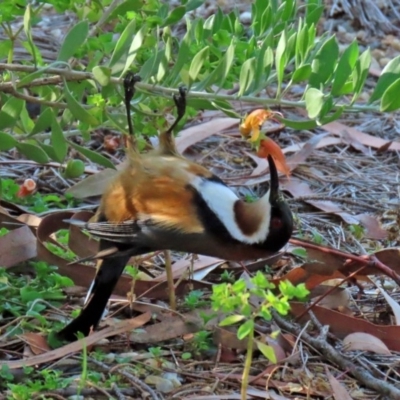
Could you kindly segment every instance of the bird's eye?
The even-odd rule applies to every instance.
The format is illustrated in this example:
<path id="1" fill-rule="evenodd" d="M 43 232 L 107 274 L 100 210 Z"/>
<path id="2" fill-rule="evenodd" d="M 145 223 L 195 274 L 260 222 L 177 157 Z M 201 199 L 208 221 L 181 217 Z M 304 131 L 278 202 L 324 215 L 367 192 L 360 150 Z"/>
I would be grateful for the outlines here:
<path id="1" fill-rule="evenodd" d="M 283 222 L 280 218 L 276 217 L 273 217 L 270 222 L 270 227 L 273 229 L 279 229 L 283 226 Z"/>

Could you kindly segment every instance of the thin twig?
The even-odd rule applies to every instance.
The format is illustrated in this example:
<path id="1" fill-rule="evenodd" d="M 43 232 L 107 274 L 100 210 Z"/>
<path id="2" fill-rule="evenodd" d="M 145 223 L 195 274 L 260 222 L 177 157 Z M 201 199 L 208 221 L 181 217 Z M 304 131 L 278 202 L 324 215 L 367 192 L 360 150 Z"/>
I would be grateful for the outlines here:
<path id="1" fill-rule="evenodd" d="M 317 339 L 311 336 L 307 332 L 302 331 L 300 327 L 282 318 L 278 313 L 273 310 L 271 310 L 275 321 L 279 327 L 295 335 L 301 335 L 302 340 L 306 343 L 319 351 L 326 359 L 340 367 L 342 370 L 350 372 L 355 378 L 368 388 L 373 390 L 393 400 L 400 400 L 400 390 L 390 384 L 371 375 L 369 371 L 363 370 L 350 361 L 345 358 L 333 347 L 329 344 L 323 336 Z"/>

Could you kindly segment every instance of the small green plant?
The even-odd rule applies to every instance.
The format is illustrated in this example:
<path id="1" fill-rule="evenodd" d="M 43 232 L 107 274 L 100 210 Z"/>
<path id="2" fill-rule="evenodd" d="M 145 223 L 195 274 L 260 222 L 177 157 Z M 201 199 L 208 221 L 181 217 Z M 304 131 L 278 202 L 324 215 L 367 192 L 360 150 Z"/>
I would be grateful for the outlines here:
<path id="1" fill-rule="evenodd" d="M 135 266 L 128 265 L 127 267 L 126 265 L 124 272 L 130 276 L 134 279 L 137 279 L 139 274 L 139 269 Z"/>
<path id="2" fill-rule="evenodd" d="M 349 230 L 351 233 L 357 240 L 361 240 L 365 235 L 365 229 L 361 224 L 357 225 L 355 224 L 351 224 L 353 225 L 349 225 Z"/>
<path id="3" fill-rule="evenodd" d="M 33 373 L 32 372 L 27 375 L 23 382 L 16 384 L 11 383 L 7 384 L 8 391 L 11 393 L 12 397 L 8 397 L 11 399 L 24 400 L 30 400 L 33 395 L 38 395 L 41 393 L 54 390 L 66 388 L 72 382 L 73 378 L 64 378 L 62 375 L 62 371 L 50 370 L 44 369 L 44 370 Z"/>
<path id="4" fill-rule="evenodd" d="M 224 270 L 221 274 L 221 281 L 226 282 L 234 282 L 234 274 L 233 272 L 228 270 Z"/>
<path id="5" fill-rule="evenodd" d="M 162 355 L 162 348 L 160 347 L 149 347 L 148 352 L 156 359 L 160 359 Z"/>
<path id="6" fill-rule="evenodd" d="M 318 232 L 317 231 L 313 231 L 312 234 L 312 241 L 316 244 L 320 245 L 324 243 L 325 241 L 325 240 L 322 235 Z"/>
<path id="7" fill-rule="evenodd" d="M 201 300 L 204 294 L 205 293 L 201 290 L 193 290 L 188 293 L 188 294 L 184 299 L 184 304 L 191 310 L 193 310 L 202 306 L 206 304 L 206 301 L 202 300 Z"/>
<path id="8" fill-rule="evenodd" d="M 247 389 L 248 377 L 251 365 L 254 340 L 259 349 L 265 357 L 274 362 L 276 360 L 273 348 L 254 338 L 255 328 L 255 319 L 261 318 L 267 321 L 272 319 L 271 310 L 272 308 L 282 315 L 286 315 L 290 309 L 289 300 L 293 298 L 304 299 L 309 293 L 304 284 L 295 286 L 288 281 L 281 281 L 278 288 L 279 294 L 272 292 L 276 288 L 274 284 L 270 283 L 262 272 L 258 271 L 256 275 L 250 278 L 249 286 L 243 278 L 239 279 L 234 284 L 224 283 L 213 286 L 212 301 L 213 310 L 230 314 L 220 322 L 221 327 L 235 324 L 239 324 L 237 335 L 239 339 L 248 339 L 247 350 L 241 395 L 243 400 L 247 398 Z M 251 295 L 259 298 L 261 302 L 259 306 L 254 307 L 250 304 L 249 299 Z"/>
<path id="9" fill-rule="evenodd" d="M 0 267 L 0 293 L 3 300 L 0 303 L 0 315 L 7 315 L 15 317 L 30 317 L 23 319 L 19 325 L 8 327 L 6 331 L 13 335 L 23 333 L 25 329 L 31 330 L 38 329 L 38 326 L 29 322 L 29 318 L 34 318 L 40 322 L 39 328 L 47 328 L 50 322 L 44 317 L 43 312 L 47 307 L 47 301 L 54 305 L 58 305 L 57 301 L 61 300 L 65 298 L 62 288 L 74 285 L 72 280 L 56 273 L 56 267 L 52 267 L 44 262 L 32 262 L 35 274 L 28 284 L 26 277 L 13 274 Z"/>
<path id="10" fill-rule="evenodd" d="M 20 186 L 11 179 L 0 179 L 0 196 L 3 200 L 27 207 L 30 212 L 40 213 L 54 209 L 63 209 L 71 207 L 74 207 L 79 204 L 79 200 L 74 199 L 71 195 L 67 194 L 63 197 L 53 194 L 44 195 L 37 192 L 23 197 L 17 196 Z"/>

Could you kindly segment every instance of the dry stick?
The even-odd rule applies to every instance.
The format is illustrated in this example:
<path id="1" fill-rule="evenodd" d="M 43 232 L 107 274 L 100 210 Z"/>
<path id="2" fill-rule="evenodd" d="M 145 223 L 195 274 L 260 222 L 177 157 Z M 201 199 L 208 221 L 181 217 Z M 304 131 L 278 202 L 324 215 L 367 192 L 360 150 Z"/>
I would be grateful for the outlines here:
<path id="1" fill-rule="evenodd" d="M 47 68 L 43 70 L 43 74 L 59 75 L 64 78 L 52 77 L 51 84 L 61 83 L 65 79 L 66 81 L 87 80 L 95 80 L 93 74 L 88 72 L 78 71 L 66 68 Z M 270 105 L 286 107 L 301 107 L 305 108 L 305 101 L 278 100 L 276 99 L 262 98 L 255 96 L 243 96 L 241 101 L 244 102 L 266 106 Z M 157 85 L 140 82 L 136 86 L 139 91 L 150 93 L 154 95 L 169 96 L 173 94 L 179 94 L 179 90 Z M 25 84 L 21 85 L 18 80 L 15 82 L 0 82 L 0 92 L 9 92 L 17 88 L 39 86 L 45 86 L 49 85 L 49 78 L 39 78 Z M 187 97 L 198 99 L 217 100 L 224 100 L 231 101 L 235 99 L 234 96 L 226 94 L 211 94 L 207 92 L 190 91 Z M 0 63 L 0 72 L 4 71 L 23 72 L 35 72 L 39 70 L 36 67 L 27 65 Z M 354 104 L 349 110 L 353 111 L 374 112 L 379 112 L 378 108 L 375 106 L 359 104 Z M 109 83 L 121 85 L 121 80 L 120 78 L 111 77 Z M 340 107 L 344 104 L 339 103 L 335 105 L 335 109 Z"/>
<path id="2" fill-rule="evenodd" d="M 320 352 L 326 359 L 335 364 L 343 370 L 347 370 L 349 372 L 360 382 L 366 387 L 375 391 L 382 395 L 386 396 L 392 400 L 400 400 L 400 390 L 385 381 L 375 378 L 370 372 L 359 367 L 345 358 L 333 347 L 327 342 L 325 337 L 319 338 L 314 338 L 307 333 L 302 331 L 300 327 L 282 318 L 278 313 L 271 309 L 271 312 L 275 321 L 279 327 L 295 335 L 301 335 L 303 341 Z"/>
<path id="3" fill-rule="evenodd" d="M 392 279 L 400 286 L 400 276 L 394 271 L 386 265 L 381 262 L 375 255 L 365 256 L 360 256 L 347 253 L 341 251 L 336 249 L 318 245 L 305 241 L 298 239 L 290 238 L 290 243 L 294 245 L 325 252 L 326 253 L 334 255 L 346 259 L 345 265 L 346 264 L 348 265 L 352 263 L 361 264 L 361 266 L 374 268 L 380 271 L 384 274 Z"/>

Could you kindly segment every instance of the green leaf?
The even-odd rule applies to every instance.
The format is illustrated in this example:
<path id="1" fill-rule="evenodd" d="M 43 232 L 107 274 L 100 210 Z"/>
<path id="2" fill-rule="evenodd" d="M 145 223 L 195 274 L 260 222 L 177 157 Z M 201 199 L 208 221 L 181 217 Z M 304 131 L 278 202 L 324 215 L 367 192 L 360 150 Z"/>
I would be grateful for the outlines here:
<path id="1" fill-rule="evenodd" d="M 369 99 L 368 103 L 371 103 L 381 98 L 381 97 L 388 87 L 400 77 L 400 56 L 397 56 L 386 65 L 381 74 L 375 87 L 374 91 Z"/>
<path id="2" fill-rule="evenodd" d="M 17 98 L 15 97 L 10 97 L 0 110 L 7 114 L 14 119 L 19 119 L 20 115 L 25 104 L 25 101 Z"/>
<path id="3" fill-rule="evenodd" d="M 254 84 L 252 88 L 255 93 L 263 89 L 264 89 L 266 83 L 269 77 L 272 67 L 274 59 L 273 54 L 273 50 L 269 45 L 266 39 L 260 49 L 256 64 L 256 70 L 254 80 Z"/>
<path id="4" fill-rule="evenodd" d="M 184 41 L 182 41 L 179 46 L 178 56 L 175 61 L 174 65 L 172 69 L 168 75 L 164 85 L 168 86 L 173 87 L 179 83 L 180 79 L 179 74 L 183 70 L 185 65 L 191 57 L 190 46 Z M 175 45 L 178 46 L 178 44 Z M 187 69 L 184 70 L 187 71 Z"/>
<path id="5" fill-rule="evenodd" d="M 272 364 L 276 364 L 277 362 L 277 360 L 275 352 L 273 347 L 261 342 L 257 340 L 256 343 L 258 349 Z"/>
<path id="6" fill-rule="evenodd" d="M 68 142 L 72 147 L 90 160 L 107 168 L 111 168 L 115 169 L 115 167 L 113 163 L 108 159 L 102 155 L 94 151 L 90 150 L 86 148 L 69 141 Z"/>
<path id="7" fill-rule="evenodd" d="M 254 82 L 254 80 L 256 69 L 256 60 L 253 56 L 252 58 L 248 59 L 243 63 L 240 74 L 239 81 L 239 86 L 240 88 L 238 93 L 238 97 L 240 97 L 248 93 L 249 88 L 251 88 Z"/>
<path id="8" fill-rule="evenodd" d="M 181 20 L 187 11 L 185 6 L 178 6 L 172 10 L 162 24 L 161 27 L 165 27 L 169 25 L 171 25 Z"/>
<path id="9" fill-rule="evenodd" d="M 129 69 L 133 63 L 137 55 L 138 51 L 141 47 L 148 31 L 148 28 L 146 24 L 143 24 L 143 25 L 136 34 L 133 39 L 129 49 L 124 68 L 121 74 L 122 77 Z"/>
<path id="10" fill-rule="evenodd" d="M 293 255 L 294 255 L 301 258 L 307 259 L 308 255 L 307 250 L 305 248 L 299 247 L 297 248 L 295 248 L 291 251 Z"/>
<path id="11" fill-rule="evenodd" d="M 69 90 L 68 85 L 64 79 L 64 93 L 68 107 L 70 111 L 73 115 L 76 118 L 80 121 L 88 124 L 92 126 L 96 126 L 99 125 L 98 120 L 85 109 L 82 106 L 75 98 Z"/>
<path id="12" fill-rule="evenodd" d="M 226 78 L 229 74 L 231 69 L 234 57 L 235 47 L 233 40 L 232 42 L 227 49 L 222 61 L 214 71 L 211 75 L 212 79 L 211 80 L 211 84 L 215 83 L 213 82 L 218 82 L 222 85 Z"/>
<path id="13" fill-rule="evenodd" d="M 204 2 L 204 0 L 189 0 L 186 4 L 186 12 L 189 12 L 194 10 L 201 6 Z"/>
<path id="14" fill-rule="evenodd" d="M 41 148 L 47 155 L 50 159 L 54 160 L 58 160 L 58 157 L 54 150 L 53 146 L 40 142 L 38 142 L 38 144 Z"/>
<path id="15" fill-rule="evenodd" d="M 312 63 L 312 72 L 309 80 L 309 84 L 313 87 L 319 89 L 321 85 L 326 84 L 332 76 L 334 69 L 336 65 L 339 53 L 339 48 L 335 36 L 331 36 L 321 47 L 318 51 Z"/>
<path id="16" fill-rule="evenodd" d="M 309 25 L 314 24 L 316 25 L 321 17 L 324 10 L 324 6 L 321 4 L 321 0 L 310 0 L 307 2 L 306 11 L 306 24 Z"/>
<path id="17" fill-rule="evenodd" d="M 17 143 L 16 146 L 19 151 L 31 160 L 32 160 L 40 164 L 44 164 L 48 162 L 50 160 L 49 159 L 46 153 L 39 147 L 30 143 Z"/>
<path id="18" fill-rule="evenodd" d="M 235 46 L 232 41 L 218 65 L 210 75 L 204 80 L 196 85 L 196 90 L 202 90 L 207 87 L 208 87 L 217 82 L 219 86 L 222 86 L 226 78 L 229 74 L 231 69 L 234 58 Z"/>
<path id="19" fill-rule="evenodd" d="M 237 334 L 238 339 L 241 340 L 248 336 L 253 330 L 254 332 L 254 321 L 251 319 L 250 319 L 246 321 L 239 327 Z"/>
<path id="20" fill-rule="evenodd" d="M 51 137 L 51 143 L 57 158 L 56 161 L 61 162 L 59 163 L 63 162 L 66 156 L 68 150 L 68 146 L 62 130 L 57 120 L 54 115 L 53 119 Z"/>
<path id="21" fill-rule="evenodd" d="M 333 106 L 333 96 L 329 94 L 330 95 L 325 96 L 323 100 L 323 105 L 321 110 L 319 114 L 319 119 L 321 119 L 323 118 L 332 110 Z"/>
<path id="22" fill-rule="evenodd" d="M 324 104 L 324 95 L 320 90 L 313 88 L 309 88 L 306 93 L 305 96 L 306 108 L 309 118 L 313 119 L 318 117 L 319 114 Z"/>
<path id="23" fill-rule="evenodd" d="M 318 125 L 317 121 L 314 120 L 300 121 L 291 120 L 283 118 L 279 118 L 280 121 L 288 127 L 298 130 L 302 130 L 313 129 L 317 127 Z"/>
<path id="24" fill-rule="evenodd" d="M 297 36 L 295 53 L 296 57 L 296 66 L 300 65 L 301 64 L 305 61 L 308 49 L 308 40 L 309 36 L 308 27 L 307 25 L 303 24 L 302 19 L 300 19 L 298 29 Z"/>
<path id="25" fill-rule="evenodd" d="M 312 71 L 311 66 L 310 64 L 306 64 L 296 69 L 295 70 L 292 76 L 292 82 L 295 83 L 296 83 L 307 80 L 311 74 Z"/>
<path id="26" fill-rule="evenodd" d="M 220 322 L 219 325 L 222 326 L 227 326 L 232 325 L 241 321 L 245 318 L 243 315 L 236 315 L 236 314 L 227 317 Z"/>
<path id="27" fill-rule="evenodd" d="M 7 151 L 13 148 L 17 145 L 18 142 L 10 135 L 9 134 L 4 132 L 0 132 L 0 151 Z"/>
<path id="28" fill-rule="evenodd" d="M 98 81 L 101 86 L 106 86 L 110 83 L 111 73 L 111 69 L 107 67 L 97 66 L 93 68 L 92 72 L 94 76 L 94 78 Z"/>
<path id="29" fill-rule="evenodd" d="M 112 70 L 113 74 L 123 70 L 125 65 L 125 61 L 127 56 L 127 52 L 132 40 L 133 35 L 134 37 L 136 26 L 136 19 L 132 19 L 129 23 L 125 28 L 118 40 L 108 65 Z"/>
<path id="30" fill-rule="evenodd" d="M 332 114 L 325 116 L 319 120 L 319 125 L 324 125 L 339 119 L 345 109 L 345 106 L 340 106 L 342 107 L 338 107 L 338 109 Z"/>
<path id="31" fill-rule="evenodd" d="M 356 101 L 362 91 L 366 80 L 369 73 L 369 69 L 371 64 L 371 54 L 369 49 L 366 49 L 361 55 L 358 61 L 357 61 L 355 70 L 353 75 L 355 84 L 354 87 L 354 94 L 351 103 L 352 105 Z"/>
<path id="32" fill-rule="evenodd" d="M 28 134 L 33 128 L 35 124 L 31 118 L 30 117 L 28 111 L 26 107 L 23 107 L 23 108 L 20 115 L 20 126 L 21 126 L 24 133 Z"/>
<path id="33" fill-rule="evenodd" d="M 188 98 L 187 101 L 187 106 L 191 107 L 197 110 L 215 110 L 218 108 L 212 104 L 209 100 L 203 99 L 198 99 Z"/>
<path id="34" fill-rule="evenodd" d="M 24 32 L 26 36 L 28 44 L 31 50 L 31 54 L 33 55 L 34 60 L 34 63 L 35 67 L 37 63 L 36 56 L 36 49 L 32 38 L 31 23 L 31 6 L 29 3 L 25 11 L 23 20 Z"/>
<path id="35" fill-rule="evenodd" d="M 358 43 L 354 40 L 351 45 L 346 48 L 341 57 L 338 64 L 336 69 L 331 92 L 333 96 L 339 96 L 343 87 L 346 83 L 352 72 L 356 64 L 359 53 Z"/>
<path id="36" fill-rule="evenodd" d="M 36 122 L 34 127 L 31 132 L 28 136 L 30 137 L 40 132 L 42 132 L 50 128 L 53 120 L 53 115 L 54 115 L 51 109 L 52 108 L 46 108 L 40 115 Z"/>
<path id="37" fill-rule="evenodd" d="M 104 22 L 109 21 L 115 20 L 122 16 L 125 16 L 126 13 L 132 11 L 137 12 L 141 10 L 143 6 L 143 0 L 126 0 L 115 8 Z"/>
<path id="38" fill-rule="evenodd" d="M 68 61 L 75 53 L 81 45 L 85 42 L 89 32 L 89 25 L 87 21 L 80 21 L 72 27 L 66 35 L 62 45 L 61 46 L 57 59 L 59 61 Z"/>
<path id="39" fill-rule="evenodd" d="M 282 13 L 280 19 L 283 21 L 287 22 L 294 17 L 295 12 L 296 10 L 295 5 L 296 7 L 296 1 L 294 0 L 286 0 L 280 7 L 281 10 L 283 7 Z"/>
<path id="40" fill-rule="evenodd" d="M 217 109 L 223 111 L 227 116 L 228 114 L 229 117 L 241 119 L 241 115 L 236 112 L 232 107 L 232 106 L 228 101 L 222 100 L 216 100 L 211 102 L 211 104 Z"/>
<path id="41" fill-rule="evenodd" d="M 143 64 L 139 74 L 143 81 L 146 81 L 158 71 L 158 67 L 160 63 L 162 60 L 163 55 L 164 55 L 162 50 L 158 51 L 153 53 L 155 54 L 151 57 Z"/>
<path id="42" fill-rule="evenodd" d="M 12 117 L 8 114 L 1 110 L 0 113 L 0 129 L 2 129 L 14 126 L 16 122 L 16 119 Z"/>
<path id="43" fill-rule="evenodd" d="M 283 81 L 284 71 L 287 61 L 286 48 L 287 42 L 286 37 L 286 33 L 287 32 L 283 31 L 279 40 L 276 50 L 275 60 L 276 70 L 278 85 L 278 94 L 280 94 L 281 90 L 281 86 Z"/>
<path id="44" fill-rule="evenodd" d="M 205 61 L 208 59 L 209 55 L 209 46 L 207 46 L 202 49 L 194 56 L 189 68 L 189 88 L 195 80 L 196 80 Z"/>
<path id="45" fill-rule="evenodd" d="M 383 112 L 387 112 L 397 110 L 400 108 L 400 98 L 399 94 L 400 92 L 400 78 L 399 78 L 389 86 L 384 93 L 381 100 L 380 109 Z"/>

